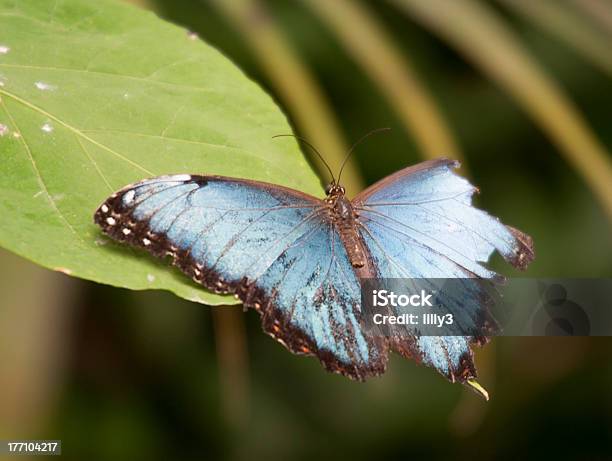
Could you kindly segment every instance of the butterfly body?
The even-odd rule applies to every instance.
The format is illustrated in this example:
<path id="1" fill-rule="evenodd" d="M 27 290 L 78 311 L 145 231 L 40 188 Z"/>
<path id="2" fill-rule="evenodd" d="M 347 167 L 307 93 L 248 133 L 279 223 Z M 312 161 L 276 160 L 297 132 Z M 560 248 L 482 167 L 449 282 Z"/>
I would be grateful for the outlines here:
<path id="1" fill-rule="evenodd" d="M 366 264 L 367 250 L 359 233 L 358 224 L 358 215 L 354 209 L 350 201 L 346 198 L 344 188 L 340 187 L 330 188 L 328 196 L 324 201 L 329 207 L 329 217 L 342 241 L 346 250 L 351 263 L 354 268 L 362 268 Z"/>
<path id="2" fill-rule="evenodd" d="M 217 176 L 177 175 L 154 178 L 128 186 L 109 197 L 96 211 L 94 221 L 113 239 L 144 249 L 158 257 L 170 256 L 173 263 L 196 282 L 218 293 L 230 293 L 261 314 L 263 330 L 295 353 L 317 356 L 326 369 L 359 380 L 385 372 L 390 349 L 434 368 L 452 381 L 466 382 L 476 376 L 470 344 L 485 342 L 483 338 L 457 337 L 415 337 L 403 338 L 376 336 L 362 329 L 361 278 L 492 278 L 497 275 L 482 265 L 496 249 L 512 265 L 523 268 L 534 258 L 531 238 L 470 205 L 475 188 L 466 180 L 451 172 L 459 163 L 441 158 L 404 169 L 370 187 L 350 201 L 339 184 L 331 184 L 323 200 L 286 187 L 249 180 Z M 482 313 L 476 295 L 448 306 L 458 317 L 481 319 Z"/>

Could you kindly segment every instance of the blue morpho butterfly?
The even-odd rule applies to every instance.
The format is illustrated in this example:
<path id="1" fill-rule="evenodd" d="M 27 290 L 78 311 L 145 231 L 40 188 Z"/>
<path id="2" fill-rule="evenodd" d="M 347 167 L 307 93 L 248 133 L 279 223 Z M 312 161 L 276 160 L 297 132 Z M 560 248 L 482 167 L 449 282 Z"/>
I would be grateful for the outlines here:
<path id="1" fill-rule="evenodd" d="M 321 199 L 278 185 L 229 177 L 182 174 L 156 177 L 128 186 L 110 196 L 95 212 L 95 222 L 112 238 L 147 250 L 157 257 L 170 256 L 174 264 L 196 282 L 217 293 L 231 293 L 260 314 L 264 330 L 293 353 L 317 356 L 326 369 L 359 380 L 382 374 L 386 368 L 389 350 L 435 368 L 450 380 L 469 384 L 486 397 L 486 392 L 474 380 L 476 373 L 470 344 L 484 344 L 487 339 L 461 336 L 419 336 L 396 338 L 371 335 L 361 327 L 361 278 L 492 278 L 497 275 L 482 265 L 496 249 L 513 266 L 524 269 L 534 256 L 531 238 L 471 205 L 472 196 L 477 189 L 452 171 L 460 164 L 447 158 L 424 162 L 398 171 L 363 191 L 352 200 L 346 198 L 344 189 L 335 179 L 326 189 L 326 197 Z"/>

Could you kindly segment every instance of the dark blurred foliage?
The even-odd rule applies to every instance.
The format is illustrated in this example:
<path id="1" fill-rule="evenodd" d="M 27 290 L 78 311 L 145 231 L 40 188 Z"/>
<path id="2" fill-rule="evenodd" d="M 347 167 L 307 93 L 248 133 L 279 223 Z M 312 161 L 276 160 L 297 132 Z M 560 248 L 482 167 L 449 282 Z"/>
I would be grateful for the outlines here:
<path id="1" fill-rule="evenodd" d="M 294 356 L 262 333 L 257 314 L 234 307 L 214 309 L 184 301 L 164 292 L 131 292 L 72 279 L 40 269 L 4 253 L 0 258 L 6 302 L 19 302 L 47 313 L 49 329 L 62 324 L 61 343 L 48 341 L 49 351 L 62 357 L 57 377 L 35 379 L 35 384 L 51 391 L 30 391 L 45 401 L 24 417 L 18 409 L 1 417 L 0 429 L 18 438 L 62 438 L 67 459 L 315 459 L 612 459 L 612 343 L 609 338 L 498 338 L 477 353 L 481 381 L 493 396 L 488 404 L 461 386 L 448 383 L 433 371 L 394 356 L 386 376 L 361 384 L 324 372 L 316 360 Z M 526 276 L 612 277 L 612 243 L 609 221 L 583 181 L 515 101 L 439 39 L 385 2 L 364 3 L 410 60 L 452 128 L 469 164 L 469 177 L 482 189 L 479 205 L 533 236 L 538 256 Z M 372 128 L 390 126 L 393 132 L 370 139 L 357 149 L 357 162 L 368 184 L 422 158 L 410 134 L 374 85 L 340 45 L 328 28 L 302 3 L 273 0 L 264 3 L 297 55 L 316 77 L 348 140 L 355 140 Z M 569 94 L 604 145 L 611 149 L 612 80 L 561 41 L 494 4 L 540 63 Z M 212 3 L 189 0 L 156 0 L 149 6 L 164 18 L 189 28 L 229 57 L 266 90 L 281 100 L 244 38 Z M 39 340 L 40 329 L 30 329 L 26 320 L 17 318 L 15 340 Z M 22 299 L 23 285 L 17 279 L 46 281 L 28 286 L 30 305 Z M 246 347 L 240 347 L 240 320 L 246 321 Z M 517 275 L 496 259 L 493 265 L 504 274 Z M 228 321 L 238 329 L 219 338 Z M 0 349 L 10 356 L 14 347 L 7 342 Z M 29 374 L 15 374 L 15 383 Z"/>

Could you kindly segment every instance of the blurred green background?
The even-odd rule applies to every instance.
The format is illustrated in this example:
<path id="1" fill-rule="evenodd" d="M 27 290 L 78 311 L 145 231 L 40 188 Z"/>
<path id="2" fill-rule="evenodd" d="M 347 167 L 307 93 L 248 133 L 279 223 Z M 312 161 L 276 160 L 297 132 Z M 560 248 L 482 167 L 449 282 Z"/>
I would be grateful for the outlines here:
<path id="1" fill-rule="evenodd" d="M 0 438 L 61 438 L 65 456 L 74 459 L 356 459 L 492 459 L 612 459 L 612 342 L 607 338 L 497 338 L 475 354 L 481 382 L 493 396 L 488 404 L 459 385 L 451 385 L 433 371 L 394 356 L 386 376 L 361 384 L 324 372 L 316 360 L 294 356 L 261 332 L 258 315 L 235 308 L 209 308 L 160 292 L 132 292 L 81 281 L 40 268 L 6 252 L 0 252 L 0 364 Z M 438 155 L 462 158 L 467 176 L 482 189 L 477 204 L 534 237 L 537 258 L 526 274 L 531 277 L 612 277 L 612 179 L 611 170 L 612 126 L 612 5 L 608 0 L 475 0 L 303 1 L 260 0 L 133 0 L 137 5 L 185 27 L 226 54 L 273 95 L 289 117 L 296 132 L 310 139 L 336 168 L 347 146 L 374 127 L 392 127 L 391 134 L 377 135 L 359 147 L 345 179 L 353 192 L 404 166 Z M 507 275 L 518 275 L 496 259 L 493 267 Z"/>

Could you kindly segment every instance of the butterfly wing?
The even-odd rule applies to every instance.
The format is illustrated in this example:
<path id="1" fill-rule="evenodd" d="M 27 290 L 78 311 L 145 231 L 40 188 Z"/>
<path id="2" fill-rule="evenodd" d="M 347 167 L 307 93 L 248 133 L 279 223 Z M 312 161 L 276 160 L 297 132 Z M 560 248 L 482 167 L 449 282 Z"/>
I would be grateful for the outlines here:
<path id="1" fill-rule="evenodd" d="M 324 211 L 322 201 L 294 190 L 259 182 L 212 176 L 175 175 L 150 179 L 125 188 L 110 197 L 96 211 L 95 220 L 107 234 L 117 240 L 143 248 L 159 257 L 170 256 L 174 264 L 195 281 L 219 293 L 232 293 L 261 314 L 264 330 L 294 353 L 316 355 L 327 369 L 358 379 L 383 373 L 387 358 L 387 344 L 381 339 L 366 337 L 359 327 L 360 303 L 360 286 L 340 239 Z"/>
<path id="2" fill-rule="evenodd" d="M 367 189 L 353 200 L 354 207 L 358 210 L 361 233 L 370 252 L 379 278 L 453 278 L 464 279 L 476 277 L 490 279 L 498 276 L 483 265 L 494 251 L 498 251 L 508 262 L 521 269 L 526 267 L 534 256 L 531 238 L 517 230 L 503 224 L 496 218 L 472 206 L 472 195 L 478 190 L 466 180 L 452 172 L 460 164 L 455 161 L 441 159 L 426 162 L 401 170 Z M 464 382 L 474 377 L 475 373 L 470 342 L 482 342 L 486 339 L 457 336 L 422 336 L 407 338 L 393 338 L 391 347 L 403 355 L 433 367 L 451 380 Z M 483 315 L 478 299 L 480 295 L 474 284 L 465 283 L 465 291 L 468 302 L 457 300 L 446 306 L 456 317 L 465 316 L 473 320 Z"/>

